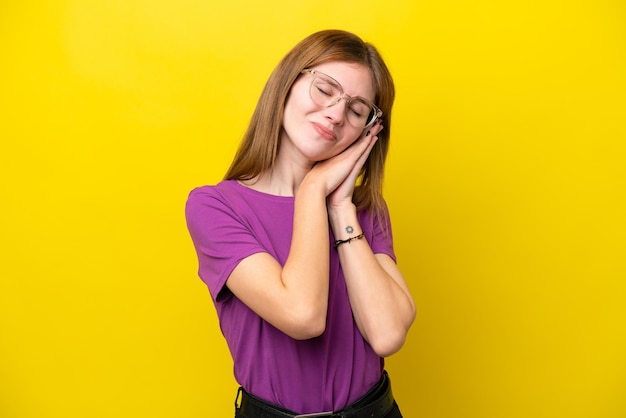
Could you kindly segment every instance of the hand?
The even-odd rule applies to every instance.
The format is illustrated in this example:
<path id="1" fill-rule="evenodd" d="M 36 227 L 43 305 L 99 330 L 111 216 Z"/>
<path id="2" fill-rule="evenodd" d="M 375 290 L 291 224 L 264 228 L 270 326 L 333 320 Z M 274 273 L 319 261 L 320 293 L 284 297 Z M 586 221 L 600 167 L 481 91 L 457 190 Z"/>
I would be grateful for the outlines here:
<path id="1" fill-rule="evenodd" d="M 345 151 L 334 158 L 338 158 L 345 153 L 350 154 L 346 162 L 350 169 L 342 180 L 332 192 L 328 195 L 327 202 L 329 209 L 336 208 L 348 204 L 352 204 L 352 196 L 354 191 L 355 183 L 362 168 L 367 160 L 372 149 L 378 139 L 377 134 L 384 128 L 380 123 L 376 123 L 375 125 L 366 130 L 360 138 Z"/>

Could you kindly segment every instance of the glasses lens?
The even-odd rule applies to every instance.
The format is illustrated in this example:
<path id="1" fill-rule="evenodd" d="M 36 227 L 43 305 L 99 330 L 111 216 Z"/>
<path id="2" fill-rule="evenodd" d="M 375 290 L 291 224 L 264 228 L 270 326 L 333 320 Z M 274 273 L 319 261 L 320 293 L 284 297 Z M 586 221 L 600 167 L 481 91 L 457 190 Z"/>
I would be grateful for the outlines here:
<path id="1" fill-rule="evenodd" d="M 375 114 L 374 110 L 370 104 L 360 99 L 356 98 L 351 100 L 347 109 L 347 119 L 353 126 L 358 127 L 365 127 L 373 118 Z"/>
<path id="2" fill-rule="evenodd" d="M 332 106 L 338 102 L 343 95 L 341 87 L 335 82 L 329 78 L 317 75 L 312 82 L 310 93 L 312 99 L 318 105 L 326 107 Z M 372 122 L 376 116 L 376 110 L 367 102 L 359 98 L 350 98 L 346 110 L 346 117 L 349 123 L 355 127 L 359 128 L 363 128 Z"/>

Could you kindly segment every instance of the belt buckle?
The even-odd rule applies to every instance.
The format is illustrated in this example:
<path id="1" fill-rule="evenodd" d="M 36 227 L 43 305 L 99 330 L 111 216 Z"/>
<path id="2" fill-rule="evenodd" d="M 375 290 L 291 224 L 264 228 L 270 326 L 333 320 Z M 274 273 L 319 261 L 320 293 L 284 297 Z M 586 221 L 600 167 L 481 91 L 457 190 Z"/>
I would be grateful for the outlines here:
<path id="1" fill-rule="evenodd" d="M 331 417 L 336 416 L 333 411 L 328 411 L 326 412 L 315 413 L 305 414 L 300 414 L 295 416 L 294 418 L 308 418 L 327 417 Z"/>

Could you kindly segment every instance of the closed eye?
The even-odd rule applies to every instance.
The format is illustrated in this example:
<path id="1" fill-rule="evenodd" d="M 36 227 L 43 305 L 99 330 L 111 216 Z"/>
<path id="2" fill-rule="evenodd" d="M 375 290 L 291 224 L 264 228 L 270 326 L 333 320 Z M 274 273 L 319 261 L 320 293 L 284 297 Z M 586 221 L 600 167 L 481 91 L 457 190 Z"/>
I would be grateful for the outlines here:
<path id="1" fill-rule="evenodd" d="M 358 100 L 356 100 L 351 103 L 350 104 L 349 110 L 356 116 L 360 118 L 364 117 L 370 113 L 370 106 L 369 106 L 363 102 Z"/>
<path id="2" fill-rule="evenodd" d="M 332 88 L 331 90 L 330 86 L 322 86 L 318 85 L 317 87 L 316 85 L 316 89 L 319 94 L 329 97 L 332 97 L 333 95 Z"/>

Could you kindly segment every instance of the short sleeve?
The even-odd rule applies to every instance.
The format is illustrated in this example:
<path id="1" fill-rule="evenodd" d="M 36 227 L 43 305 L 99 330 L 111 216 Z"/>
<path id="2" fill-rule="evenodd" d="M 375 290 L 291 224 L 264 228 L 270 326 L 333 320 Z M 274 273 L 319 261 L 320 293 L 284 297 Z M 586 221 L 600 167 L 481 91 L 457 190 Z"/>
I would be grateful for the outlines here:
<path id="1" fill-rule="evenodd" d="M 215 302 L 222 301 L 232 295 L 225 285 L 228 278 L 233 270 L 241 260 L 255 253 L 265 250 L 255 237 L 247 223 L 239 215 L 237 207 L 224 196 L 214 186 L 204 186 L 191 191 L 186 202 L 185 213 L 187 226 L 197 254 L 199 264 L 198 273 L 203 282 L 207 285 L 211 295 Z"/>
<path id="2" fill-rule="evenodd" d="M 392 227 L 391 226 L 390 218 L 387 207 L 385 205 L 385 212 L 380 216 L 375 216 L 373 213 L 369 212 L 365 215 L 367 220 L 363 220 L 360 222 L 368 222 L 371 228 L 372 235 L 369 241 L 370 246 L 374 254 L 385 254 L 391 257 L 396 262 L 396 257 L 393 245 Z"/>

